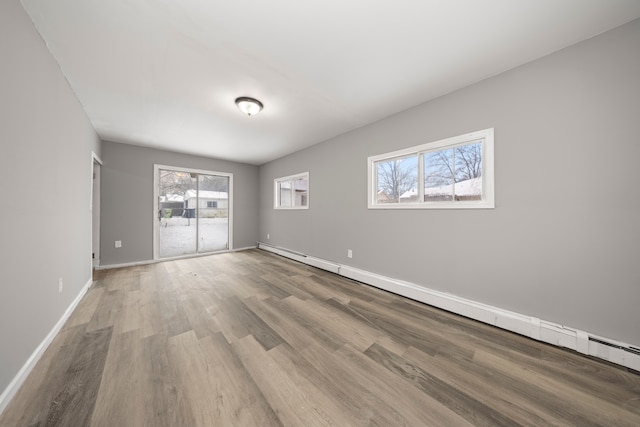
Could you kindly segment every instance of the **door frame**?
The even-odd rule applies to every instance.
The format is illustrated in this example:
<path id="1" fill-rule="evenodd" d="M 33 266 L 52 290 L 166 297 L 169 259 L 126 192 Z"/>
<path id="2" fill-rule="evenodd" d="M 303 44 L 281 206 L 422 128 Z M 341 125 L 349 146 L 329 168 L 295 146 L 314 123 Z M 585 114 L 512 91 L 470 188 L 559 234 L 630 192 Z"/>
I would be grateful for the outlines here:
<path id="1" fill-rule="evenodd" d="M 92 151 L 91 168 L 91 193 L 90 206 L 92 230 L 91 231 L 91 243 L 92 259 L 91 257 L 92 270 L 100 266 L 100 225 L 101 179 L 101 168 L 103 163 L 96 153 Z"/>
<path id="2" fill-rule="evenodd" d="M 153 224 L 153 260 L 167 260 L 193 257 L 222 252 L 229 252 L 233 250 L 233 173 L 222 172 L 207 170 L 157 164 L 154 164 L 153 189 L 153 208 L 152 212 Z M 158 202 L 159 169 L 181 172 L 222 176 L 229 178 L 228 198 L 228 244 L 226 250 L 190 254 L 172 257 L 167 257 L 161 258 L 159 252 L 159 230 L 158 211 L 159 207 Z"/>

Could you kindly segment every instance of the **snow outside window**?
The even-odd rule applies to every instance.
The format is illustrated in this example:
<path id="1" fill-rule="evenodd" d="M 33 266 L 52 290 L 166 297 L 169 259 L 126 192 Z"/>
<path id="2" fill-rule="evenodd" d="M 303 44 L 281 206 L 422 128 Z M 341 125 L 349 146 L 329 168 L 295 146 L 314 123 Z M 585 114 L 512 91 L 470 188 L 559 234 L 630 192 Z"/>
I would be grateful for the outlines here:
<path id="1" fill-rule="evenodd" d="M 280 178 L 274 179 L 274 209 L 308 209 L 309 203 L 309 172 L 298 174 Z"/>
<path id="2" fill-rule="evenodd" d="M 395 209 L 494 208 L 493 161 L 493 128 L 442 140 L 368 158 L 368 207 L 376 209 Z"/>

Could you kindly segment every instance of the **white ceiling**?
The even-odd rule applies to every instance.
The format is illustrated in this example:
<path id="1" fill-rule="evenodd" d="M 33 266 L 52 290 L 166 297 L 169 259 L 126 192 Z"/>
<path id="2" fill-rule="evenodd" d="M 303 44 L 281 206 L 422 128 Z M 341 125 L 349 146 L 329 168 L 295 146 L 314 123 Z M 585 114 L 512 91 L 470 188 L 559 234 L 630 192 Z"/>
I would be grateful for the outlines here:
<path id="1" fill-rule="evenodd" d="M 419 104 L 560 49 L 640 17 L 640 0 L 166 0 L 21 0 L 76 93 L 99 135 L 104 139 L 255 164 L 261 164 Z M 242 115 L 233 103 L 238 96 L 252 96 L 264 102 L 264 111 L 253 117 Z"/>

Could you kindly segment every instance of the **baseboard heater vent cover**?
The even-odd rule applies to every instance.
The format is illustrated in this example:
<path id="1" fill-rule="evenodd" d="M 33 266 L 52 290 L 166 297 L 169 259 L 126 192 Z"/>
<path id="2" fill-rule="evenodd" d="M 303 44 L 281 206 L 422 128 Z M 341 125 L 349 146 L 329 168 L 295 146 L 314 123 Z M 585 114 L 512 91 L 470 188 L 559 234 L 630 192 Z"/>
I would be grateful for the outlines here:
<path id="1" fill-rule="evenodd" d="M 640 356 L 640 349 L 631 346 L 627 346 L 619 345 L 614 343 L 608 342 L 604 340 L 589 336 L 589 341 L 591 341 L 610 347 L 628 352 Z"/>

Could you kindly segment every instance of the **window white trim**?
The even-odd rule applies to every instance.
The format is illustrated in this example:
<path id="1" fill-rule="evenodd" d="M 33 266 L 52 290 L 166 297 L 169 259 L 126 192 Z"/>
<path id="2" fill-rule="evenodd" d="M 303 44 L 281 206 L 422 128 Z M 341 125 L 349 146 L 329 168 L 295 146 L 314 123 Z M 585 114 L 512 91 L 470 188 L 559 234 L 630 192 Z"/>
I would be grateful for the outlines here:
<path id="1" fill-rule="evenodd" d="M 495 207 L 494 196 L 494 129 L 490 128 L 479 131 L 391 152 L 368 157 L 367 161 L 368 185 L 368 209 L 375 209 L 490 209 Z M 423 155 L 426 153 L 467 144 L 482 140 L 482 199 L 470 201 L 423 201 L 423 197 L 418 197 L 417 202 L 399 203 L 378 203 L 378 188 L 375 164 L 381 161 L 410 156 L 417 156 L 418 164 L 418 185 L 417 192 L 419 196 L 424 196 L 424 168 Z"/>
<path id="2" fill-rule="evenodd" d="M 283 210 L 294 210 L 309 209 L 310 195 L 310 190 L 309 171 L 306 172 L 287 176 L 274 179 L 274 209 Z M 304 205 L 295 205 L 295 189 L 292 181 L 303 179 L 307 181 L 307 187 L 305 203 Z M 281 196 L 279 191 L 279 184 L 288 181 L 292 182 L 290 199 L 292 202 L 292 206 L 282 206 Z"/>

